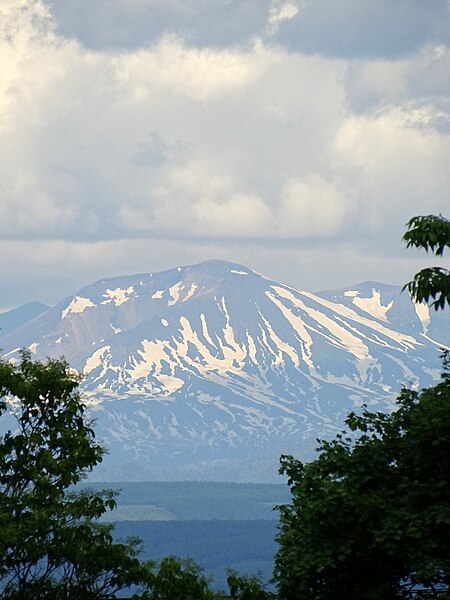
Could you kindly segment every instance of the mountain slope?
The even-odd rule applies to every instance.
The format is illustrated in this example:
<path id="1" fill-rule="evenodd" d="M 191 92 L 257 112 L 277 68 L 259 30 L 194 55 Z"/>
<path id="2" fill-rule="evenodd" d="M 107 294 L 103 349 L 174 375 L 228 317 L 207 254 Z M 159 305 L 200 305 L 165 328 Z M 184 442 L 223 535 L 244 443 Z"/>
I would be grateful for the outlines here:
<path id="1" fill-rule="evenodd" d="M 307 457 L 318 438 L 335 434 L 348 410 L 364 402 L 374 407 L 387 409 L 402 384 L 413 386 L 430 384 L 439 371 L 438 348 L 443 339 L 432 340 L 430 331 L 450 329 L 445 318 L 435 325 L 435 315 L 427 315 L 425 306 L 417 309 L 399 289 L 370 282 L 347 290 L 313 294 L 271 281 L 240 265 L 218 261 L 209 261 L 197 265 L 181 267 L 160 273 L 122 277 L 95 282 L 2 339 L 3 348 L 11 357 L 19 347 L 27 347 L 39 357 L 65 355 L 72 365 L 86 374 L 83 386 L 98 431 L 110 453 L 98 477 L 123 478 L 185 478 L 244 480 L 265 480 L 276 477 L 276 462 L 280 453 L 292 451 Z"/>
<path id="2" fill-rule="evenodd" d="M 16 329 L 34 318 L 48 309 L 49 307 L 41 302 L 33 301 L 11 310 L 0 314 L 0 337 L 5 335 Z"/>

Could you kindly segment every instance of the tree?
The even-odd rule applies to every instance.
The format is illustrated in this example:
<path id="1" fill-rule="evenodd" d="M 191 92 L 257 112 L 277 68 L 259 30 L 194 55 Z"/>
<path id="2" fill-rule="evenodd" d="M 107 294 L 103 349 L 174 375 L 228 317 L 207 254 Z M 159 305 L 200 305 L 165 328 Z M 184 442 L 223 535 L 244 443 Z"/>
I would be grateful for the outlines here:
<path id="1" fill-rule="evenodd" d="M 330 442 L 320 441 L 318 458 L 307 465 L 289 456 L 282 456 L 280 472 L 287 474 L 292 494 L 292 503 L 280 507 L 279 549 L 275 561 L 275 577 L 281 598 L 309 600 L 331 600 L 335 598 L 386 600 L 406 598 L 450 598 L 450 393 L 449 352 L 443 352 L 444 370 L 440 384 L 421 391 L 403 389 L 397 400 L 397 410 L 391 414 L 373 413 L 364 408 L 361 416 L 351 413 L 346 420 L 347 429 Z M 450 244 L 450 222 L 441 216 L 416 216 L 407 223 L 408 230 L 403 237 L 409 247 L 423 248 L 441 257 Z M 434 267 L 419 272 L 405 287 L 416 302 L 434 300 L 431 304 L 437 310 L 450 303 L 450 271 Z"/>
<path id="2" fill-rule="evenodd" d="M 360 417 L 352 412 L 345 421 L 349 431 L 338 435 L 332 442 L 320 442 L 318 458 L 306 465 L 288 455 L 281 458 L 281 472 L 287 474 L 293 502 L 280 508 L 279 550 L 275 562 L 275 576 L 281 598 L 292 600 L 333 600 L 340 597 L 349 600 L 387 600 L 405 598 L 450 598 L 450 384 L 449 359 L 446 353 L 441 383 L 420 392 L 404 389 L 397 398 L 397 410 L 391 414 L 373 413 L 365 409 Z"/>
<path id="3" fill-rule="evenodd" d="M 29 353 L 24 352 L 18 364 L 0 362 L 0 415 L 10 408 L 15 417 L 16 428 L 0 437 L 0 590 L 2 598 L 67 600 L 75 598 L 94 599 L 114 598 L 116 591 L 142 581 L 144 571 L 136 557 L 139 548 L 137 540 L 113 544 L 111 525 L 99 523 L 98 518 L 107 510 L 115 507 L 115 492 L 108 490 L 75 492 L 72 488 L 101 461 L 105 451 L 95 439 L 94 433 L 85 418 L 85 407 L 78 391 L 79 377 L 64 360 L 32 361 Z"/>
<path id="4" fill-rule="evenodd" d="M 429 249 L 437 256 L 443 256 L 445 248 L 450 248 L 450 221 L 441 216 L 428 215 L 414 217 L 407 223 L 408 231 L 404 234 L 403 239 L 407 243 L 407 247 L 415 247 L 425 249 L 428 253 Z M 446 303 L 450 306 L 450 270 L 440 267 L 432 267 L 421 270 L 414 276 L 413 280 L 404 286 L 408 291 L 414 301 L 419 302 L 433 300 L 431 304 L 436 310 L 443 309 Z"/>
<path id="5" fill-rule="evenodd" d="M 251 575 L 241 575 L 233 569 L 228 569 L 227 574 L 227 585 L 228 583 L 231 598 L 238 600 L 271 600 L 275 599 L 275 595 L 271 592 L 265 589 L 263 582 L 259 576 Z"/>
<path id="6" fill-rule="evenodd" d="M 202 569 L 196 562 L 191 559 L 182 559 L 172 556 L 168 556 L 158 562 L 148 561 L 146 564 L 148 574 L 148 578 L 143 597 L 146 600 L 213 600 L 220 597 L 209 589 L 209 580 L 203 573 Z"/>

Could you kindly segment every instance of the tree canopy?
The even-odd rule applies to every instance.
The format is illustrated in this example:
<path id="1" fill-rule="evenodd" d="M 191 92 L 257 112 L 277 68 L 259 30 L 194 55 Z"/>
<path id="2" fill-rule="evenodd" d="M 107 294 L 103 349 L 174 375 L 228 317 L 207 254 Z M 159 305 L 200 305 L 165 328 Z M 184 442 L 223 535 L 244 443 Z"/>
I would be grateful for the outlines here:
<path id="1" fill-rule="evenodd" d="M 29 353 L 23 353 L 20 363 L 0 362 L 0 415 L 9 409 L 14 416 L 15 426 L 0 437 L 0 592 L 3 599 L 35 599 L 107 599 L 115 597 L 115 592 L 142 580 L 142 568 L 136 557 L 138 546 L 137 540 L 113 544 L 110 525 L 99 523 L 98 518 L 107 510 L 115 507 L 115 492 L 108 490 L 75 492 L 72 488 L 103 459 L 104 450 L 96 440 L 92 429 L 85 419 L 85 408 L 78 391 L 79 377 L 64 360 L 33 361 Z"/>
<path id="2" fill-rule="evenodd" d="M 421 391 L 403 389 L 397 400 L 397 410 L 389 414 L 364 410 L 360 417 L 352 412 L 346 419 L 347 430 L 331 441 L 321 441 L 317 460 L 304 464 L 290 456 L 282 456 L 280 471 L 288 475 L 293 502 L 280 508 L 279 550 L 275 562 L 275 574 L 281 598 L 292 600 L 333 600 L 337 598 L 387 600 L 405 598 L 450 598 L 450 377 L 448 356 L 445 354 L 442 381 L 435 386 Z"/>
<path id="3" fill-rule="evenodd" d="M 446 248 L 450 248 L 450 222 L 442 216 L 429 215 L 412 217 L 407 224 L 408 230 L 404 235 L 403 239 L 408 247 L 414 247 L 431 251 L 438 257 L 442 257 Z M 450 306 L 450 270 L 440 267 L 430 267 L 419 271 L 409 283 L 404 286 L 416 302 L 428 301 L 432 298 L 431 306 L 436 310 L 443 309 L 446 303 Z"/>
<path id="4" fill-rule="evenodd" d="M 266 589 L 260 577 L 256 575 L 248 576 L 242 575 L 238 573 L 233 569 L 228 569 L 227 574 L 227 581 L 229 588 L 231 598 L 237 600 L 275 600 L 276 596 L 273 593 Z"/>
<path id="5" fill-rule="evenodd" d="M 147 568 L 149 575 L 146 593 L 142 596 L 144 600 L 212 600 L 219 597 L 209 589 L 209 580 L 203 573 L 202 569 L 196 562 L 191 559 L 187 559 L 181 560 L 173 556 L 168 556 L 158 562 L 147 562 Z"/>
<path id="6" fill-rule="evenodd" d="M 0 362 L 0 416 L 7 412 L 13 416 L 13 426 L 0 437 L 0 597 L 6 600 L 72 600 L 79 597 L 85 600 L 112 600 L 120 590 L 133 588 L 135 600 L 211 600 L 225 597 L 211 590 L 201 568 L 194 561 L 170 556 L 158 561 L 139 562 L 140 541 L 134 538 L 121 542 L 113 542 L 113 525 L 100 522 L 99 517 L 116 506 L 116 491 L 85 489 L 76 492 L 74 488 L 101 460 L 106 450 L 96 441 L 94 431 L 85 414 L 86 408 L 78 389 L 80 377 L 64 360 L 33 361 L 29 352 L 23 352 L 19 362 Z M 245 600 L 265 600 L 271 597 L 257 577 L 244 577 L 232 572 L 233 598 Z"/>
<path id="7" fill-rule="evenodd" d="M 421 390 L 403 389 L 397 399 L 396 409 L 390 414 L 371 412 L 365 407 L 360 415 L 351 412 L 345 421 L 347 428 L 332 441 L 320 441 L 318 458 L 306 465 L 290 456 L 282 456 L 280 472 L 287 475 L 292 495 L 291 503 L 280 507 L 279 548 L 275 561 L 275 575 L 281 600 L 333 600 L 340 597 L 349 600 L 386 600 L 420 598 L 450 598 L 450 363 L 448 351 L 444 351 L 442 380 L 435 386 Z M 409 247 L 423 248 L 441 257 L 450 244 L 450 222 L 441 216 L 413 217 L 403 238 Z M 435 267 L 420 271 L 406 287 L 416 302 L 434 300 L 431 304 L 437 310 L 450 303 L 450 274 L 448 270 Z"/>

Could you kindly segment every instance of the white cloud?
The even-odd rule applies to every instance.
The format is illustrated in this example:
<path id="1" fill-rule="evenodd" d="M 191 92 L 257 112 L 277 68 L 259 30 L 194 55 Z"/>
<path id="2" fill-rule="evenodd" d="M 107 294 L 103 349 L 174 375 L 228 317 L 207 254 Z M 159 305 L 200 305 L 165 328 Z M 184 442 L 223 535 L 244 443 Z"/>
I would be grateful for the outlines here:
<path id="1" fill-rule="evenodd" d="M 165 36 L 152 48 L 138 50 L 132 53 L 122 54 L 114 59 L 118 79 L 126 88 L 130 100 L 137 102 L 151 102 L 152 93 L 155 86 L 176 95 L 180 94 L 192 99 L 204 102 L 209 102 L 246 85 L 250 82 L 259 78 L 266 68 L 276 60 L 276 56 L 266 50 L 262 44 L 257 42 L 250 51 L 203 49 L 190 48 L 184 45 L 182 41 L 174 36 Z"/>
<path id="2" fill-rule="evenodd" d="M 428 45 L 424 47 L 417 53 L 401 59 L 393 60 L 382 59 L 368 60 L 356 60 L 349 64 L 346 76 L 346 88 L 351 102 L 366 110 L 379 103 L 395 103 L 409 101 L 413 99 L 417 102 L 426 98 L 430 101 L 437 102 L 440 97 L 448 99 L 450 92 L 450 79 L 446 76 L 450 69 L 450 46 L 440 45 Z"/>
<path id="3" fill-rule="evenodd" d="M 197 219 L 198 234 L 208 236 L 250 237 L 257 238 L 271 236 L 271 227 L 273 220 L 270 209 L 260 197 L 250 194 L 238 193 L 223 201 L 200 200 L 194 204 L 194 209 Z"/>
<path id="4" fill-rule="evenodd" d="M 26 234 L 32 235 L 44 231 L 48 234 L 64 231 L 74 221 L 75 211 L 69 206 L 62 206 L 57 204 L 54 199 L 43 193 L 36 190 L 34 182 L 25 175 L 8 188 L 2 185 L 4 197 L 0 205 L 0 231 L 3 235 Z"/>
<path id="5" fill-rule="evenodd" d="M 8 33 L 0 39 L 0 53 L 4 59 L 0 73 L 0 233 L 11 240 L 4 256 L 14 256 L 14 270 L 23 274 L 31 264 L 42 276 L 45 270 L 59 278 L 69 282 L 63 263 L 80 283 L 103 276 L 144 269 L 143 252 L 156 258 L 152 270 L 216 256 L 250 264 L 262 272 L 287 274 L 301 252 L 311 269 L 315 259 L 328 260 L 324 246 L 342 254 L 343 243 L 354 246 L 352 272 L 358 272 L 358 248 L 378 254 L 381 247 L 404 251 L 399 241 L 406 219 L 418 212 L 447 212 L 449 189 L 449 47 L 429 44 L 403 59 L 338 59 L 299 52 L 253 38 L 240 45 L 197 46 L 169 33 L 138 48 L 104 48 L 95 51 L 58 34 L 44 1 L 3 2 L 0 9 L 1 28 Z M 262 4 L 263 24 L 292 26 L 313 3 L 276 2 Z M 10 263 L 0 265 L 0 276 L 12 275 Z M 342 272 L 352 264 L 342 258 Z M 349 272 L 346 281 L 358 279 Z M 387 261 L 374 258 L 376 266 Z M 283 269 L 275 262 L 287 261 Z"/>
<path id="6" fill-rule="evenodd" d="M 419 127 L 413 125 L 417 119 L 417 115 L 406 119 L 404 111 L 392 109 L 378 115 L 351 117 L 344 121 L 336 136 L 332 151 L 335 166 L 349 191 L 358 204 L 361 230 L 383 233 L 388 237 L 392 227 L 402 226 L 414 214 L 445 212 L 444 207 L 448 205 L 448 193 L 450 189 L 450 171 L 445 167 L 450 151 L 450 135 L 437 133 L 433 128 L 424 128 L 422 118 Z"/>
<path id="7" fill-rule="evenodd" d="M 277 32 L 282 22 L 294 18 L 299 12 L 301 3 L 297 2 L 275 0 L 271 7 L 268 22 L 268 30 L 271 35 Z"/>
<path id="8" fill-rule="evenodd" d="M 282 236 L 291 237 L 324 237 L 338 233 L 341 228 L 346 217 L 348 218 L 348 203 L 343 193 L 336 188 L 336 186 L 317 175 L 313 175 L 304 180 L 291 180 L 286 183 L 282 191 L 280 208 L 278 213 L 279 221 L 279 229 Z"/>

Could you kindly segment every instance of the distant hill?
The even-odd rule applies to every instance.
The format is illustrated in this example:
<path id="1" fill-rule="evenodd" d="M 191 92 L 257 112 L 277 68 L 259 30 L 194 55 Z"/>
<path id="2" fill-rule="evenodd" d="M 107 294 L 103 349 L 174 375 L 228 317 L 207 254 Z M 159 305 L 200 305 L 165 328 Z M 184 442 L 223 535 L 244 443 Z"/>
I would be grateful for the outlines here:
<path id="1" fill-rule="evenodd" d="M 27 323 L 37 316 L 46 311 L 50 307 L 37 301 L 33 301 L 11 310 L 0 314 L 0 337 L 2 337 L 14 330 Z"/>
<path id="2" fill-rule="evenodd" d="M 94 474 L 102 480 L 168 480 L 277 481 L 277 462 L 281 453 L 293 453 L 306 459 L 312 455 L 317 439 L 336 435 L 348 411 L 366 402 L 372 409 L 389 410 L 402 385 L 413 387 L 431 385 L 440 373 L 439 347 L 449 345 L 450 314 L 445 311 L 436 313 L 424 305 L 414 305 L 401 288 L 371 281 L 343 289 L 313 294 L 264 277 L 245 266 L 214 260 L 161 272 L 104 279 L 85 287 L 0 339 L 6 357 L 15 356 L 18 348 L 27 347 L 39 358 L 63 355 L 86 376 L 82 386 L 97 432 L 110 452 Z"/>

